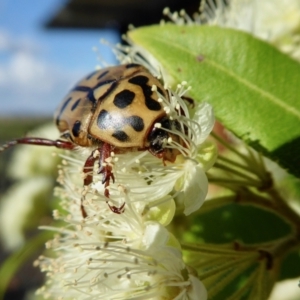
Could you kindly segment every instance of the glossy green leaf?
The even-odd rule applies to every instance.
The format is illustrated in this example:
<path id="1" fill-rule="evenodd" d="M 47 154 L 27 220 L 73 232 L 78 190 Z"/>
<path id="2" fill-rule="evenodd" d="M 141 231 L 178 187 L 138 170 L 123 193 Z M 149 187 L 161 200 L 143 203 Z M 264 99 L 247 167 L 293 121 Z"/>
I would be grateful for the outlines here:
<path id="1" fill-rule="evenodd" d="M 213 105 L 216 117 L 229 129 L 248 143 L 268 156 L 278 161 L 283 166 L 296 175 L 300 176 L 300 64 L 280 52 L 270 45 L 243 32 L 211 26 L 178 26 L 169 24 L 162 26 L 155 26 L 140 28 L 129 32 L 129 36 L 134 42 L 148 51 L 159 61 L 176 82 L 187 81 L 192 87 L 190 94 L 196 101 L 207 101 Z"/>
<path id="2" fill-rule="evenodd" d="M 207 243 L 231 243 L 238 240 L 246 244 L 254 244 L 267 242 L 282 238 L 289 235 L 291 232 L 291 227 L 286 221 L 274 213 L 249 205 L 243 205 L 229 204 L 206 213 L 202 214 L 200 209 L 200 215 L 191 215 L 189 222 L 190 222 L 190 229 L 183 234 L 183 242 L 194 243 L 198 242 L 199 237 Z M 220 224 L 222 224 L 222 230 L 220 230 Z"/>

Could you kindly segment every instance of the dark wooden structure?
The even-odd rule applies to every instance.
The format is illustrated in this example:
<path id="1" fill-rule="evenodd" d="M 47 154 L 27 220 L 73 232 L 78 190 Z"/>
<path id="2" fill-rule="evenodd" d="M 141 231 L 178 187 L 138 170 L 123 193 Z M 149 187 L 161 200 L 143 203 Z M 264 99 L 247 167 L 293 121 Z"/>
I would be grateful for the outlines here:
<path id="1" fill-rule="evenodd" d="M 58 10 L 56 14 L 49 19 L 46 24 L 46 28 L 54 29 L 55 28 L 77 28 L 86 29 L 113 28 L 122 33 L 126 32 L 129 24 L 132 24 L 137 27 L 140 26 L 158 23 L 162 18 L 162 12 L 165 7 L 169 7 L 173 11 L 179 11 L 183 8 L 191 15 L 199 9 L 200 0 L 187 0 L 183 1 L 177 0 L 96 0 L 70 0 Z"/>

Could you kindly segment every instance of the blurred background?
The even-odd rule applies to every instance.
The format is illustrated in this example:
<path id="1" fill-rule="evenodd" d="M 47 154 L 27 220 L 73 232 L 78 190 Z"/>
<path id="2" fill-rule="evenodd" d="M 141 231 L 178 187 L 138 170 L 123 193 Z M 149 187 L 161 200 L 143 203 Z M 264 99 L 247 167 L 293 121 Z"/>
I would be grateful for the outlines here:
<path id="1" fill-rule="evenodd" d="M 140 26 L 158 23 L 162 18 L 163 7 L 170 7 L 171 11 L 179 11 L 182 7 L 182 0 L 154 0 L 150 1 L 130 0 L 29 0 L 25 1 L 13 0 L 0 0 L 0 145 L 14 138 L 22 137 L 33 131 L 35 136 L 58 138 L 55 127 L 51 124 L 54 111 L 70 88 L 84 76 L 94 70 L 99 63 L 99 57 L 108 64 L 117 64 L 110 47 L 100 44 L 100 39 L 104 39 L 113 45 L 121 41 L 121 35 L 126 32 L 129 24 Z M 38 234 L 36 226 L 51 223 L 51 214 L 55 201 L 52 193 L 55 183 L 57 159 L 51 157 L 48 150 L 32 146 L 19 146 L 0 153 L 0 268 L 12 254 L 22 249 L 26 240 Z M 39 253 L 33 253 L 32 257 L 13 277 L 8 286 L 4 299 L 31 299 L 29 292 L 42 284 L 43 279 L 38 268 L 33 268 L 32 263 Z M 184 9 L 191 15 L 198 10 L 200 1 L 185 0 Z M 94 46 L 98 48 L 97 53 L 93 50 Z"/>

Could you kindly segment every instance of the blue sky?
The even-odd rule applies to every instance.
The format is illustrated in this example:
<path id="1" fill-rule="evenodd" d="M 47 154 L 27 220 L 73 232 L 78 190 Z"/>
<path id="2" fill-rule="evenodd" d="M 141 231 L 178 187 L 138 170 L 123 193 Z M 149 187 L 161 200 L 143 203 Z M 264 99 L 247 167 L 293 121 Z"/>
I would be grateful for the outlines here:
<path id="1" fill-rule="evenodd" d="M 43 24 L 66 2 L 62 0 L 0 0 L 0 116 L 31 115 L 51 116 L 62 99 L 73 85 L 88 73 L 94 70 L 98 62 L 96 53 L 91 49 L 96 45 L 101 55 L 110 65 L 115 63 L 114 57 L 109 47 L 101 45 L 99 41 L 103 38 L 114 44 L 119 41 L 116 33 L 111 30 L 74 30 L 44 29 Z"/>

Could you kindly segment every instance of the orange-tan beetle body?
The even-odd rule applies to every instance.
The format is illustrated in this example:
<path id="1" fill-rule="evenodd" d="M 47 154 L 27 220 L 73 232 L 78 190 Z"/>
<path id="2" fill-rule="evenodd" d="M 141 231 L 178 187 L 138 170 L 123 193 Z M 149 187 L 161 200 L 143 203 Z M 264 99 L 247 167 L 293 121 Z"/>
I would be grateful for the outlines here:
<path id="1" fill-rule="evenodd" d="M 123 152 L 135 150 L 148 150 L 154 155 L 166 161 L 174 161 L 179 152 L 169 148 L 165 148 L 165 143 L 170 135 L 169 131 L 177 127 L 177 122 L 169 119 L 162 105 L 158 100 L 158 93 L 166 99 L 170 97 L 160 81 L 151 74 L 142 66 L 135 64 L 127 64 L 102 69 L 91 74 L 78 83 L 63 100 L 54 117 L 62 139 L 52 140 L 41 138 L 27 137 L 14 140 L 4 145 L 0 151 L 17 144 L 29 144 L 51 146 L 71 150 L 79 146 L 92 148 L 90 156 L 86 160 L 82 171 L 87 174 L 84 179 L 84 186 L 91 184 L 94 178 L 91 171 L 97 159 L 99 163 L 99 173 L 103 174 L 103 183 L 107 189 L 111 178 L 114 182 L 114 177 L 111 167 L 107 164 L 102 164 L 110 155 L 111 151 L 118 152 Z M 124 210 L 124 203 L 121 207 L 109 206 L 112 211 L 121 214 Z M 82 204 L 81 206 L 82 216 L 87 216 Z M 105 196 L 109 198 L 109 191 L 105 188 Z M 99 151 L 101 157 L 94 155 L 95 151 Z M 156 127 L 154 123 L 160 123 L 161 127 Z M 182 144 L 178 136 L 174 138 Z M 152 89 L 155 84 L 157 92 Z"/>
<path id="2" fill-rule="evenodd" d="M 64 138 L 68 139 L 76 144 L 84 147 L 94 145 L 98 140 L 120 148 L 137 148 L 144 149 L 150 146 L 147 137 L 155 122 L 162 118 L 166 114 L 158 100 L 157 94 L 151 90 L 152 86 L 156 85 L 160 93 L 167 97 L 167 95 L 161 83 L 147 71 L 144 67 L 134 64 L 128 64 L 115 67 L 106 68 L 93 73 L 79 82 L 71 92 L 64 99 L 55 116 L 55 120 L 59 130 Z"/>

